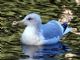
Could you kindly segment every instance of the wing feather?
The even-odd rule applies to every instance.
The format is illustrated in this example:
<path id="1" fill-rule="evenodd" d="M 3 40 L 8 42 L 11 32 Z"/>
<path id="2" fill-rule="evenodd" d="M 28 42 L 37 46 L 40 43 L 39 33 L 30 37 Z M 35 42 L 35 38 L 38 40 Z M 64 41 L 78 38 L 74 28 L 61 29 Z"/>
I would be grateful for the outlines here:
<path id="1" fill-rule="evenodd" d="M 47 24 L 43 24 L 41 28 L 43 32 L 44 37 L 47 39 L 54 38 L 52 37 L 62 36 L 63 34 L 63 28 L 59 22 L 54 20 L 51 20 L 53 21 L 49 21 Z"/>

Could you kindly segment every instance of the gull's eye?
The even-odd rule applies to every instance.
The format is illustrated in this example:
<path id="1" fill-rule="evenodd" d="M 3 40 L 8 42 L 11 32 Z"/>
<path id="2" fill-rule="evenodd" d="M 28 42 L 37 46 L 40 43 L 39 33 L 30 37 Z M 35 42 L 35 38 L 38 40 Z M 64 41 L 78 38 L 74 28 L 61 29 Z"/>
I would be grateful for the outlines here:
<path id="1" fill-rule="evenodd" d="M 30 18 L 26 19 L 28 20 L 32 20 L 31 16 Z"/>

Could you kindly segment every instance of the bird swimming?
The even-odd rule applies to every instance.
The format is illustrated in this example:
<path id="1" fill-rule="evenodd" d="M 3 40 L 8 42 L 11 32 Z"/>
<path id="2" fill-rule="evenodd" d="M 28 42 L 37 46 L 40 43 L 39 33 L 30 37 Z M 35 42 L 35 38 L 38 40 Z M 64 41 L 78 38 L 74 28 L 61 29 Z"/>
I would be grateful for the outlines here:
<path id="1" fill-rule="evenodd" d="M 63 36 L 65 34 L 69 32 L 70 30 L 71 32 L 71 28 L 66 27 L 68 28 L 65 29 L 65 32 L 63 26 L 61 25 L 59 21 L 53 20 L 52 20 L 45 24 L 42 24 L 41 18 L 40 15 L 36 14 L 37 13 L 32 13 L 28 15 L 20 22 L 23 22 L 25 26 L 26 25 L 25 29 L 21 36 L 21 40 L 22 44 L 29 45 L 41 45 L 50 44 L 54 44 L 60 41 L 60 40 Z"/>
<path id="2" fill-rule="evenodd" d="M 31 58 L 38 57 L 39 56 L 43 56 L 41 57 L 48 55 L 52 55 L 50 56 L 54 55 L 53 56 L 58 54 L 63 53 L 66 51 L 71 50 L 69 49 L 68 48 L 68 47 L 59 42 L 60 40 L 64 35 L 72 30 L 71 28 L 66 26 L 66 28 L 63 27 L 67 24 L 66 23 L 62 24 L 58 21 L 54 20 L 50 20 L 50 21 L 44 24 L 43 25 L 41 19 L 40 15 L 39 15 L 35 13 L 30 13 L 32 14 L 28 14 L 28 15 L 24 17 L 24 19 L 18 22 L 14 22 L 13 25 L 15 25 L 19 23 L 24 23 L 25 26 L 26 24 L 26 26 L 21 36 L 21 40 L 20 38 L 22 44 L 21 47 L 22 45 L 22 50 L 25 56 L 26 55 L 30 57 Z"/>

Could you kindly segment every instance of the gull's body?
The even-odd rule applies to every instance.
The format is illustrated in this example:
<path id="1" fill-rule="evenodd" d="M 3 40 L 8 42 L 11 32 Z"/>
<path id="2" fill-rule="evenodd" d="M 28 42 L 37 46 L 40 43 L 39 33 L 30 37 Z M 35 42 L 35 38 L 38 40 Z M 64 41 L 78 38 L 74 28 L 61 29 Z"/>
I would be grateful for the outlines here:
<path id="1" fill-rule="evenodd" d="M 27 26 L 24 31 L 21 38 L 21 42 L 24 44 L 29 45 L 40 45 L 49 44 L 53 44 L 59 42 L 62 36 L 71 30 L 72 29 L 69 29 L 67 28 L 64 33 L 64 29 L 61 25 L 60 22 L 54 20 L 50 21 L 46 24 L 42 24 L 41 21 L 41 20 L 40 16 L 34 13 L 27 15 L 23 20 L 25 25 L 27 25 Z"/>

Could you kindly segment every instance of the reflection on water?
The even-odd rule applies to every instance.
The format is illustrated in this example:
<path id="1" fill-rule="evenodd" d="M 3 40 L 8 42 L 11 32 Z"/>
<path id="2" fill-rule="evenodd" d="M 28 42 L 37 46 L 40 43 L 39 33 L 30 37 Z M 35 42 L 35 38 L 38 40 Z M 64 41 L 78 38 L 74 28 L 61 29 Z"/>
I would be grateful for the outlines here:
<path id="1" fill-rule="evenodd" d="M 27 45 L 23 45 L 22 48 L 25 55 L 29 56 L 29 58 L 23 59 L 19 59 L 22 60 L 52 60 L 54 59 L 50 57 L 54 57 L 56 55 L 62 54 L 69 50 L 67 46 L 63 45 L 61 42 L 57 42 L 59 43 L 49 45 L 35 46 Z"/>

